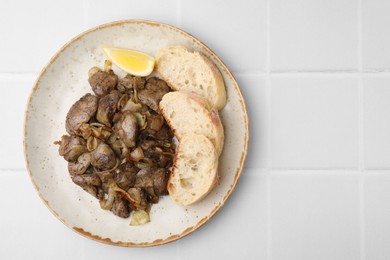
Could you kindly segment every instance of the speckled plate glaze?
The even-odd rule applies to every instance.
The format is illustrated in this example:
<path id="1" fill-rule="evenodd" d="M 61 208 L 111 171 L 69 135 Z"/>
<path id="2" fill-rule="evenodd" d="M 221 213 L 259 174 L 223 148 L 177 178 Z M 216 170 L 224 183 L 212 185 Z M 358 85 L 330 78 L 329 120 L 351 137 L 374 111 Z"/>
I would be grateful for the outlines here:
<path id="1" fill-rule="evenodd" d="M 245 104 L 237 83 L 223 62 L 204 44 L 186 32 L 172 26 L 155 22 L 139 20 L 128 20 L 106 24 L 87 31 L 74 38 L 58 51 L 42 71 L 33 88 L 26 110 L 24 140 L 25 155 L 27 166 L 32 182 L 43 201 L 55 216 L 67 226 L 78 233 L 94 240 L 113 245 L 142 247 L 159 245 L 174 241 L 192 232 L 207 222 L 224 204 L 231 194 L 240 176 L 246 155 L 249 135 L 248 130 L 248 119 Z M 58 155 L 58 146 L 52 143 L 65 134 L 65 117 L 72 104 L 91 89 L 87 81 L 88 70 L 93 66 L 103 66 L 105 57 L 99 46 L 109 45 L 143 51 L 153 56 L 159 48 L 171 45 L 182 45 L 192 50 L 200 51 L 212 59 L 221 71 L 225 82 L 227 93 L 227 105 L 220 113 L 225 131 L 225 143 L 224 150 L 220 158 L 220 184 L 202 201 L 192 206 L 184 207 L 174 204 L 169 196 L 162 197 L 158 204 L 153 205 L 151 212 L 151 222 L 141 226 L 129 226 L 130 219 L 122 219 L 100 208 L 98 201 L 73 183 L 68 174 L 66 161 Z M 115 72 L 123 76 L 122 72 L 114 68 Z"/>

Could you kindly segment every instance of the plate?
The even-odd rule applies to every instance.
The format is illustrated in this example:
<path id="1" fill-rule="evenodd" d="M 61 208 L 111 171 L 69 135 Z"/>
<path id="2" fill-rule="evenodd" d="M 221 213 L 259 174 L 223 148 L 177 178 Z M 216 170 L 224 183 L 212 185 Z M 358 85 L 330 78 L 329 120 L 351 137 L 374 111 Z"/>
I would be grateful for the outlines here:
<path id="1" fill-rule="evenodd" d="M 249 135 L 248 128 L 248 119 L 245 104 L 238 85 L 231 73 L 223 63 L 207 46 L 191 35 L 173 26 L 156 22 L 140 20 L 125 20 L 102 25 L 84 32 L 70 41 L 57 52 L 42 71 L 34 86 L 28 102 L 25 116 L 24 145 L 27 168 L 33 184 L 42 200 L 56 217 L 75 232 L 94 240 L 113 245 L 142 247 L 159 245 L 174 241 L 192 232 L 207 222 L 224 204 L 231 194 L 241 174 L 246 155 Z M 227 104 L 220 113 L 225 132 L 225 143 L 219 166 L 221 178 L 220 184 L 202 201 L 194 205 L 185 207 L 176 205 L 168 196 L 162 197 L 159 203 L 153 205 L 150 214 L 152 222 L 141 226 L 129 226 L 129 219 L 121 219 L 110 212 L 101 209 L 97 200 L 72 182 L 69 176 L 66 161 L 58 155 L 58 146 L 54 144 L 65 133 L 65 117 L 72 104 L 91 89 L 87 81 L 89 68 L 103 65 L 105 57 L 99 46 L 103 45 L 107 45 L 138 50 L 153 55 L 159 48 L 174 45 L 182 45 L 192 50 L 200 51 L 210 58 L 219 68 L 224 78 L 227 94 Z M 123 76 L 122 72 L 115 70 L 118 75 Z"/>

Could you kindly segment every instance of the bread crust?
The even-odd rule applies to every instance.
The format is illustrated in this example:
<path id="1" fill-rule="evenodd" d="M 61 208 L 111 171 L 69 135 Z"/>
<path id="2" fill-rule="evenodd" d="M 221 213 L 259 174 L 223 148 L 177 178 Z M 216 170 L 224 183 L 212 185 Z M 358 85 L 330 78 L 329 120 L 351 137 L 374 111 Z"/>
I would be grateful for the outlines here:
<path id="1" fill-rule="evenodd" d="M 224 144 L 224 130 L 218 111 L 226 105 L 226 92 L 223 77 L 217 66 L 205 55 L 200 52 L 191 52 L 182 46 L 173 46 L 158 50 L 156 57 L 156 70 L 160 75 L 174 91 L 166 94 L 162 99 L 159 106 L 161 112 L 179 142 L 174 159 L 174 163 L 167 187 L 170 197 L 179 205 L 191 205 L 205 198 L 219 182 L 220 177 L 218 171 L 219 156 L 222 152 Z M 198 158 L 196 154 L 203 155 Z M 197 167 L 192 167 L 193 162 Z M 198 166 L 202 166 L 199 171 Z"/>
<path id="2" fill-rule="evenodd" d="M 167 187 L 170 196 L 177 204 L 186 206 L 193 204 L 202 200 L 211 192 L 218 182 L 219 178 L 218 171 L 218 156 L 213 145 L 209 139 L 203 135 L 189 133 L 184 135 L 177 149 L 172 170 Z M 198 165 L 200 171 L 194 171 L 185 163 L 188 159 L 191 163 L 191 159 L 195 161 L 198 159 L 198 164 L 202 163 L 203 165 Z M 202 154 L 201 158 L 193 158 L 196 154 Z M 192 145 L 193 149 L 191 150 L 186 146 Z"/>
<path id="3" fill-rule="evenodd" d="M 186 91 L 174 91 L 176 92 L 171 92 L 165 95 L 159 105 L 160 110 L 166 121 L 173 131 L 176 138 L 180 141 L 185 132 L 192 132 L 198 134 L 203 134 L 208 137 L 215 147 L 218 157 L 222 152 L 224 144 L 224 131 L 222 123 L 220 119 L 218 110 L 210 107 L 207 101 L 202 96 Z M 168 107 L 174 105 L 175 102 L 182 102 L 188 106 L 196 106 L 199 112 L 204 118 L 206 122 L 201 123 L 208 124 L 209 122 L 212 127 L 211 131 L 201 130 L 197 124 L 190 125 L 186 125 L 188 131 L 183 131 L 177 123 L 173 122 L 173 118 L 170 116 L 170 112 L 174 107 Z M 176 109 L 175 114 L 188 121 L 192 118 L 196 118 L 196 115 L 190 114 L 184 114 L 186 110 L 185 106 L 180 109 Z"/>
<path id="4" fill-rule="evenodd" d="M 182 46 L 171 46 L 157 50 L 156 59 L 156 65 L 155 69 L 173 90 L 186 90 L 194 92 L 206 98 L 212 107 L 220 110 L 226 105 L 226 92 L 223 78 L 221 73 L 215 64 L 207 56 L 200 52 L 191 52 Z M 189 80 L 185 80 L 186 84 L 179 80 L 180 76 L 184 76 Z M 201 77 L 193 76 L 198 72 L 205 75 Z M 202 67 L 203 71 L 199 71 Z"/>

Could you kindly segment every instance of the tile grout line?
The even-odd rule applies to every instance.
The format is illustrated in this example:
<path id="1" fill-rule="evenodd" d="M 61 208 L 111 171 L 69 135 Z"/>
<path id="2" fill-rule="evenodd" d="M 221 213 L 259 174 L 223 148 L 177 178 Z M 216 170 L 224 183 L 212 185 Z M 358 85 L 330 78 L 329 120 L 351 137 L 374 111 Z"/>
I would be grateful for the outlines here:
<path id="1" fill-rule="evenodd" d="M 359 175 L 362 173 L 357 170 L 359 169 L 329 169 L 323 168 L 325 169 L 303 168 L 275 168 L 271 169 L 265 168 L 256 167 L 248 168 L 249 169 L 254 169 L 265 170 L 271 174 L 272 174 L 295 175 L 293 174 L 303 175 L 307 174 L 312 175 L 331 174 L 346 175 Z"/>
<path id="2" fill-rule="evenodd" d="M 390 77 L 390 71 L 353 71 L 349 72 L 343 71 L 271 71 L 273 72 L 267 70 L 263 71 L 262 70 L 256 71 L 257 70 L 234 71 L 230 71 L 236 76 L 271 76 L 269 77 L 276 76 L 286 77 L 317 76 L 361 76 L 366 75 L 370 76 L 385 77 Z M 7 77 L 11 78 L 16 77 L 22 77 L 33 76 L 35 77 L 40 74 L 40 71 L 0 71 L 0 77 Z M 86 21 L 88 18 L 85 18 Z"/>
<path id="3" fill-rule="evenodd" d="M 386 71 L 365 71 L 361 70 L 363 71 L 274 71 L 269 74 L 281 76 L 331 76 L 329 75 L 336 76 L 353 76 L 357 75 L 386 76 L 390 76 L 390 72 Z M 261 74 L 263 72 L 257 72 Z"/>
<path id="4" fill-rule="evenodd" d="M 288 77 L 293 76 L 297 77 L 306 76 L 355 76 L 361 75 L 379 76 L 390 76 L 390 71 L 266 71 L 268 70 L 263 71 L 261 70 L 255 71 L 251 71 L 231 71 L 234 75 L 243 76 L 268 76 L 266 75 L 275 76 L 286 76 Z"/>
<path id="5" fill-rule="evenodd" d="M 266 152 L 267 156 L 266 158 L 265 167 L 266 169 L 270 169 L 270 158 L 269 154 L 270 150 L 270 140 L 269 136 L 270 132 L 270 114 L 271 106 L 270 75 L 271 77 L 270 68 L 270 0 L 267 0 L 266 5 L 266 59 L 265 70 L 266 82 L 265 91 L 266 99 L 265 97 L 266 120 L 265 118 L 266 125 L 265 134 L 268 138 L 267 137 L 266 148 Z"/>
<path id="6" fill-rule="evenodd" d="M 257 170 L 267 172 L 261 174 L 266 175 L 312 175 L 330 174 L 339 175 L 353 175 L 357 176 L 361 175 L 365 176 L 370 175 L 383 175 L 381 174 L 388 175 L 390 172 L 390 168 L 373 168 L 361 170 L 357 168 L 278 168 L 256 167 L 244 167 L 244 169 L 249 170 Z"/>
<path id="7" fill-rule="evenodd" d="M 265 148 L 267 156 L 266 155 L 265 168 L 269 170 L 271 165 L 270 158 L 270 135 L 271 131 L 270 127 L 271 101 L 271 87 L 270 82 L 271 72 L 271 68 L 270 32 L 270 25 L 271 5 L 270 0 L 266 0 L 266 66 L 265 70 L 266 80 L 266 90 L 265 88 L 266 102 L 265 106 L 266 112 L 266 117 L 265 121 L 266 123 L 265 134 L 267 137 L 266 148 Z M 266 176 L 266 214 L 266 260 L 272 260 L 272 223 L 271 200 L 271 177 L 268 173 Z"/>
<path id="8" fill-rule="evenodd" d="M 268 260 L 272 260 L 272 222 L 271 201 L 271 174 L 267 174 L 265 175 L 266 187 L 265 185 L 266 191 L 265 197 L 266 203 L 266 252 L 266 259 Z"/>
<path id="9" fill-rule="evenodd" d="M 357 15 L 357 37 L 358 45 L 357 49 L 358 65 L 358 112 L 359 115 L 358 120 L 359 120 L 358 125 L 359 130 L 358 141 L 358 152 L 359 150 L 358 158 L 359 166 L 358 164 L 359 174 L 359 221 L 360 249 L 360 260 L 365 260 L 365 218 L 364 189 L 364 164 L 365 166 L 364 159 L 364 101 L 363 74 L 363 61 L 362 54 L 363 56 L 362 47 L 362 10 L 363 12 L 362 0 L 358 0 Z"/>
<path id="10" fill-rule="evenodd" d="M 360 258 L 361 260 L 365 260 L 365 212 L 364 208 L 365 206 L 364 199 L 365 195 L 364 182 L 365 178 L 364 174 L 360 174 L 359 177 L 359 206 L 360 224 L 359 222 L 360 230 Z"/>

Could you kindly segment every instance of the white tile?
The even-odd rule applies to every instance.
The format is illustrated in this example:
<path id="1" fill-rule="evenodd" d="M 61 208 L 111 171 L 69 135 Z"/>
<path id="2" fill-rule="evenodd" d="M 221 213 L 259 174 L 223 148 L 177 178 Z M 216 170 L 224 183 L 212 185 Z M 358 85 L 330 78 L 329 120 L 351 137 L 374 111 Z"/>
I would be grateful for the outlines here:
<path id="1" fill-rule="evenodd" d="M 266 58 L 266 0 L 247 0 L 244 5 L 243 2 L 238 0 L 232 1 L 216 0 L 212 1 L 204 0 L 196 1 L 181 1 L 182 10 L 181 19 L 181 25 L 183 29 L 194 35 L 212 49 L 226 64 L 231 70 L 238 71 L 252 71 L 265 70 Z"/>
<path id="2" fill-rule="evenodd" d="M 359 193 L 358 176 L 353 174 L 308 174 L 278 174 L 271 177 L 271 198 L 272 260 L 288 260 L 292 259 L 307 260 L 331 260 L 359 259 Z"/>
<path id="3" fill-rule="evenodd" d="M 390 101 L 390 77 L 376 77 L 374 76 L 370 77 L 368 76 L 363 78 L 364 94 L 364 131 L 363 129 L 364 137 L 364 160 L 365 168 L 390 168 Z"/>
<path id="4" fill-rule="evenodd" d="M 358 163 L 358 90 L 356 77 L 350 76 L 276 76 L 271 78 L 270 145 L 271 166 L 275 168 L 356 168 Z"/>
<path id="5" fill-rule="evenodd" d="M 317 71 L 327 70 L 331 71 L 340 70 L 357 70 L 357 0 L 344 0 L 346 1 L 332 0 L 325 1 L 319 0 L 308 1 L 300 0 L 274 0 L 270 2 L 270 27 L 271 69 L 275 71 L 294 70 Z"/>
<path id="6" fill-rule="evenodd" d="M 200 229 L 178 241 L 180 244 L 180 260 L 223 259 L 229 260 L 244 259 L 266 259 L 266 224 L 266 178 L 259 170 L 253 169 L 246 169 L 229 200 L 219 212 L 207 223 Z"/>
<path id="7" fill-rule="evenodd" d="M 366 70 L 390 70 L 390 27 L 386 25 L 390 24 L 390 1 L 384 0 L 362 0 L 362 36 L 363 58 L 363 68 Z"/>
<path id="8" fill-rule="evenodd" d="M 135 248 L 121 247 L 109 245 L 104 244 L 87 239 L 85 242 L 85 255 L 84 259 L 104 260 L 108 259 L 125 260 L 134 259 L 141 260 L 149 260 L 162 259 L 179 260 L 178 255 L 178 244 L 174 242 L 159 246 L 150 247 L 144 248 Z"/>
<path id="9" fill-rule="evenodd" d="M 145 0 L 141 1 L 133 0 L 118 0 L 112 3 L 102 0 L 86 0 L 88 3 L 88 27 L 95 26 L 105 23 L 121 20 L 135 19 L 150 20 L 166 23 L 173 25 L 177 25 L 177 0 L 166 0 L 162 1 L 158 0 Z"/>
<path id="10" fill-rule="evenodd" d="M 0 42 L 0 55 L 1 59 L 0 72 L 38 72 L 48 63 L 50 58 L 67 42 L 85 29 L 84 24 L 84 11 L 82 1 L 72 0 L 59 2 L 43 0 L 29 1 L 16 0 L 3 4 L 0 10 L 0 30 L 2 34 L 2 39 Z"/>
<path id="11" fill-rule="evenodd" d="M 390 174 L 389 172 L 382 174 L 365 175 L 365 182 L 364 190 L 365 198 L 364 203 L 365 209 L 364 213 L 365 215 L 365 254 L 366 260 L 385 260 L 390 259 L 390 221 L 389 223 L 390 215 Z"/>
<path id="12" fill-rule="evenodd" d="M 8 172 L 3 172 L 0 172 L 0 188 L 2 196 L 0 196 L 0 202 L 2 209 L 0 219 L 0 255 L 2 259 L 69 259 L 83 259 L 83 242 L 84 238 L 72 231 L 64 225 L 51 213 L 38 196 L 29 178 L 28 173 L 24 171 Z"/>
<path id="13" fill-rule="evenodd" d="M 33 74 L 29 76 L 0 76 L 0 93 L 4 95 L 0 104 L 1 117 L 3 123 L 0 129 L 0 154 L 0 169 L 24 169 L 25 165 L 23 151 L 23 130 L 24 114 L 28 97 L 30 93 L 37 75 Z"/>
<path id="14" fill-rule="evenodd" d="M 240 75 L 235 76 L 236 79 L 239 85 L 245 101 L 248 113 L 250 134 L 250 139 L 245 167 L 265 168 L 267 163 L 267 105 L 266 80 L 264 76 L 250 75 Z"/>

